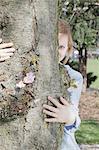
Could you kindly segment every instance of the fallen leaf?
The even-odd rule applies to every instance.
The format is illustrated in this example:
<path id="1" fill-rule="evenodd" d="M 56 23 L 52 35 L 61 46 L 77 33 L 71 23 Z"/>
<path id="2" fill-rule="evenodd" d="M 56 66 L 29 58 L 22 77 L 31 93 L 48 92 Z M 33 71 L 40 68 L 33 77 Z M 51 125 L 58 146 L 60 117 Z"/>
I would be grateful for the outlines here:
<path id="1" fill-rule="evenodd" d="M 16 87 L 21 88 L 25 87 L 25 85 L 22 80 L 20 82 L 16 84 Z"/>
<path id="2" fill-rule="evenodd" d="M 24 77 L 23 82 L 27 84 L 32 83 L 34 81 L 35 77 L 36 76 L 32 73 L 34 72 L 30 72 L 26 74 L 26 77 Z"/>

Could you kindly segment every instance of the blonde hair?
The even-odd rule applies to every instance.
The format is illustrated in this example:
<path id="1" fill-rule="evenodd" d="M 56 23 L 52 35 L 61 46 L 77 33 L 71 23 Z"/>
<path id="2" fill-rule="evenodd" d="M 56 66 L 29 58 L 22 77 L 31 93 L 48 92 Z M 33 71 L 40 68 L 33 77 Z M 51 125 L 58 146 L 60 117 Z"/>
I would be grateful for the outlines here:
<path id="1" fill-rule="evenodd" d="M 59 19 L 58 22 L 58 32 L 61 33 L 68 35 L 68 49 L 67 53 L 68 51 L 68 56 L 67 57 L 64 61 L 65 64 L 71 55 L 73 51 L 73 43 L 71 31 L 70 26 L 65 20 Z"/>

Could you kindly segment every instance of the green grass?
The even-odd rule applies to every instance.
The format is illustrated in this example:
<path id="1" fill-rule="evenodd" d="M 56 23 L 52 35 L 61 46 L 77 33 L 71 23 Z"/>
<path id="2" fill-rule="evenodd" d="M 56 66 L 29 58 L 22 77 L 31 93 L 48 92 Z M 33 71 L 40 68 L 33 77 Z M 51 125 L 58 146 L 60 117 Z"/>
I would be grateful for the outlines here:
<path id="1" fill-rule="evenodd" d="M 87 121 L 82 121 L 82 122 L 79 129 L 76 133 L 76 138 L 78 143 L 81 144 L 99 144 L 99 121 L 91 120 L 85 120 Z"/>
<path id="2" fill-rule="evenodd" d="M 90 87 L 95 88 L 99 88 L 99 58 L 98 60 L 96 59 L 88 59 L 87 66 L 87 73 L 92 72 L 93 72 L 93 75 L 96 75 L 98 77 L 95 82 L 92 83 Z"/>

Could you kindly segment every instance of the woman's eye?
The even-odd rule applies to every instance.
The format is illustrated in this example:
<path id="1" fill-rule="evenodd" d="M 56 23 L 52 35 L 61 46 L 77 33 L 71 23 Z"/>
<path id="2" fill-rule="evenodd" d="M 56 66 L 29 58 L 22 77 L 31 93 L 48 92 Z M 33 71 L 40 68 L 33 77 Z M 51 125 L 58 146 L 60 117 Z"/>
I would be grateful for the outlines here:
<path id="1" fill-rule="evenodd" d="M 65 48 L 65 47 L 61 45 L 60 47 L 59 45 L 59 49 Z"/>

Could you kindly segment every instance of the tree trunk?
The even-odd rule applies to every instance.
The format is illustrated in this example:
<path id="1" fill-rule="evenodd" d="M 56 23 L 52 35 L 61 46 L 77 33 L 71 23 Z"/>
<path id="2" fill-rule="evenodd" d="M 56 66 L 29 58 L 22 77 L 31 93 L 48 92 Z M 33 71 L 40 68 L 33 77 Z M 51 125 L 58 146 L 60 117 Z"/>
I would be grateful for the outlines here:
<path id="1" fill-rule="evenodd" d="M 82 47 L 79 51 L 79 57 L 80 55 L 79 60 L 79 69 L 81 73 L 83 76 L 83 81 L 84 79 L 83 84 L 83 92 L 85 92 L 87 87 L 87 49 Z"/>
<path id="2" fill-rule="evenodd" d="M 4 79 L 0 80 L 0 150 L 58 150 L 61 140 L 62 131 L 62 127 L 58 124 L 48 124 L 44 123 L 43 119 L 42 110 L 42 104 L 47 102 L 47 96 L 50 95 L 54 97 L 61 96 L 62 92 L 66 97 L 66 89 L 64 90 L 63 82 L 64 82 L 60 75 L 60 70 L 58 64 L 57 40 L 57 28 L 56 30 L 57 22 L 57 6 L 58 0 L 33 0 L 21 0 L 23 1 L 15 0 L 0 0 L 0 33 L 2 37 L 5 42 L 13 41 L 16 51 L 14 55 L 11 59 L 1 63 L 0 66 L 0 78 Z M 32 73 L 32 79 L 35 74 L 35 80 L 26 84 L 24 80 L 28 80 L 28 73 Z M 20 81 L 24 82 L 24 86 L 18 87 L 17 85 Z"/>

